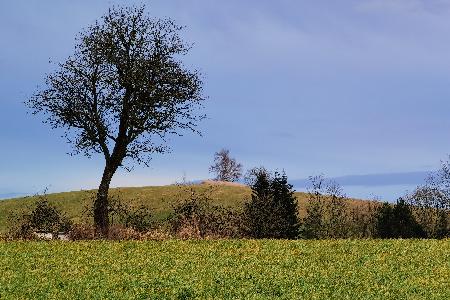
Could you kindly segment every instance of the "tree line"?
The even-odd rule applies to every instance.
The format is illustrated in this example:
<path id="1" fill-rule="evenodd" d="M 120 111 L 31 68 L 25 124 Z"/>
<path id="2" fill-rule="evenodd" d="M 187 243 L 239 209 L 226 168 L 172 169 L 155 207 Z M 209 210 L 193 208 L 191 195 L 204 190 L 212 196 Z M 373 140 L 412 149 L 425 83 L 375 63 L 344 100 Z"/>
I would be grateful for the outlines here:
<path id="1" fill-rule="evenodd" d="M 450 162 L 443 162 L 440 170 L 430 175 L 425 184 L 393 203 L 349 199 L 338 184 L 321 176 L 311 176 L 307 194 L 308 200 L 300 207 L 294 190 L 285 172 L 270 172 L 265 167 L 252 168 L 245 176 L 245 182 L 251 189 L 251 196 L 243 202 L 242 206 L 232 208 L 214 204 L 212 200 L 213 186 L 205 191 L 199 191 L 194 184 L 182 183 L 180 195 L 169 216 L 163 221 L 155 222 L 152 211 L 145 206 L 133 207 L 123 204 L 119 198 L 110 198 L 108 208 L 109 222 L 113 227 L 105 238 L 123 239 L 134 238 L 138 239 L 147 236 L 154 237 L 151 232 L 163 232 L 163 237 L 196 238 L 317 239 L 374 238 L 446 238 L 450 237 L 450 196 Z M 84 224 L 73 224 L 60 212 L 41 196 L 31 211 L 16 215 L 12 219 L 11 237 L 16 238 L 30 238 L 35 231 L 57 232 L 63 230 L 70 233 L 72 239 L 91 239 L 105 237 L 99 234 L 88 222 Z M 214 163 L 216 175 L 215 180 L 232 179 L 236 181 L 242 174 L 242 164 L 238 164 L 235 159 L 230 157 L 228 149 L 215 153 Z M 84 210 L 88 220 L 94 216 L 94 207 L 90 206 Z"/>
<path id="2" fill-rule="evenodd" d="M 299 217 L 299 210 L 292 185 L 288 183 L 286 174 L 276 172 L 272 174 L 262 167 L 248 171 L 245 180 L 252 189 L 251 201 L 245 204 L 242 221 L 243 232 L 247 235 L 256 238 L 303 238 L 312 239 L 335 238 L 444 238 L 449 236 L 450 190 L 450 162 L 443 162 L 439 171 L 430 174 L 425 184 L 393 203 L 374 201 L 356 201 L 347 198 L 342 189 L 336 182 L 325 179 L 324 176 L 313 176 L 309 177 L 308 201 L 303 210 L 303 217 Z M 229 150 L 223 149 L 215 154 L 214 165 L 209 169 L 216 173 L 215 180 L 237 181 L 242 173 L 242 165 L 237 163 L 235 159 L 229 157 Z"/>

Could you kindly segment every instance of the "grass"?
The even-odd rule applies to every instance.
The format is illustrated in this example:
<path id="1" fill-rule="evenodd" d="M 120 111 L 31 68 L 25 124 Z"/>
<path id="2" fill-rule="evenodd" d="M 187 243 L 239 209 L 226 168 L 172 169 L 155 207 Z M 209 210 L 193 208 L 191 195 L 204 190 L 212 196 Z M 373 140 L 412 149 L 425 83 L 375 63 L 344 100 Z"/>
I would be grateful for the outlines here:
<path id="1" fill-rule="evenodd" d="M 84 242 L 0 242 L 0 299 L 228 299 L 437 299 L 450 299 L 450 240 L 332 240 L 316 241 L 248 240 L 190 241 L 171 240 L 160 242 L 110 242 L 106 241 Z"/>
<path id="2" fill-rule="evenodd" d="M 145 205 L 153 209 L 157 219 L 161 219 L 168 215 L 172 209 L 172 206 L 183 197 L 189 197 L 189 192 L 187 188 L 173 185 L 167 186 L 142 187 L 130 188 L 121 188 L 111 189 L 110 194 L 113 196 L 119 196 L 122 202 L 137 206 L 141 205 Z M 70 192 L 51 194 L 47 196 L 50 203 L 54 204 L 58 208 L 67 214 L 70 219 L 75 222 L 80 222 L 83 210 L 86 206 L 92 204 L 92 197 L 95 191 L 78 191 L 74 192 Z M 229 207 L 237 207 L 249 198 L 251 193 L 250 189 L 246 187 L 234 186 L 221 186 L 204 184 L 192 186 L 195 191 L 200 192 L 210 193 L 212 201 L 216 204 L 220 204 Z M 0 201 L 0 233 L 7 231 L 8 217 L 11 213 L 20 211 L 29 206 L 37 199 L 34 197 L 27 197 Z M 306 203 L 307 196 L 303 193 L 296 193 L 300 206 Z"/>
<path id="3" fill-rule="evenodd" d="M 213 203 L 228 207 L 239 208 L 246 201 L 250 198 L 251 192 L 250 188 L 243 186 L 213 185 L 206 184 L 199 184 L 186 187 L 176 185 L 160 186 L 115 188 L 110 190 L 111 197 L 119 197 L 123 203 L 130 204 L 136 207 L 144 205 L 152 209 L 157 220 L 164 219 L 172 210 L 173 205 L 182 199 L 189 198 L 190 188 L 199 193 L 204 193 L 209 195 Z M 47 199 L 59 209 L 65 213 L 74 223 L 79 223 L 83 217 L 83 210 L 92 203 L 96 190 L 86 190 L 51 194 L 47 195 Z M 36 201 L 37 197 L 25 197 L 6 200 L 0 200 L 0 234 L 7 232 L 8 228 L 8 216 L 15 212 L 19 212 L 29 207 Z M 301 192 L 295 192 L 299 206 L 299 213 L 302 218 L 305 214 L 305 208 L 308 201 L 308 194 Z M 351 199 L 350 204 L 363 204 L 367 202 L 356 199 Z"/>

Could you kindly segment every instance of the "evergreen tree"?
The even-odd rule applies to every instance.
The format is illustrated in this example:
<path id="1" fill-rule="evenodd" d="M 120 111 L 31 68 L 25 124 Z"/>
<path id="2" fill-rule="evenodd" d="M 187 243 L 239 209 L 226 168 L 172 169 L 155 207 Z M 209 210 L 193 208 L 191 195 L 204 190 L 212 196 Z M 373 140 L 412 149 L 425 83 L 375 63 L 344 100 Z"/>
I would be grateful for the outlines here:
<path id="1" fill-rule="evenodd" d="M 252 189 L 251 201 L 246 203 L 245 203 L 243 219 L 245 233 L 255 238 L 261 238 L 265 237 L 265 233 L 268 232 L 268 223 L 270 207 L 269 207 L 271 195 L 270 190 L 270 184 L 271 180 L 269 172 L 263 168 L 253 169 L 251 190 Z"/>
<path id="2" fill-rule="evenodd" d="M 273 179 L 265 169 L 261 168 L 255 174 L 255 179 L 251 187 L 252 191 L 251 201 L 245 204 L 244 211 L 244 226 L 247 234 L 255 238 L 276 238 L 295 239 L 298 235 L 299 228 L 298 205 L 294 193 L 293 186 L 288 183 L 286 174 L 282 174 L 275 172 Z"/>
<path id="3" fill-rule="evenodd" d="M 389 204 L 385 202 L 379 210 L 377 216 L 377 233 L 380 238 L 419 238 L 426 237 L 426 233 L 420 224 L 416 220 L 413 215 L 410 207 L 401 197 L 393 207 Z"/>
<path id="4" fill-rule="evenodd" d="M 376 223 L 377 236 L 381 238 L 393 238 L 393 232 L 392 228 L 393 220 L 393 211 L 392 207 L 389 203 L 385 202 L 378 210 L 376 217 L 377 222 Z"/>
<path id="5" fill-rule="evenodd" d="M 273 221 L 268 223 L 271 225 L 271 235 L 275 238 L 284 238 L 293 239 L 298 236 L 299 228 L 298 205 L 296 198 L 294 194 L 293 186 L 287 182 L 287 177 L 285 173 L 281 174 L 276 171 L 274 177 L 271 182 L 271 189 L 272 195 L 270 203 L 272 204 L 270 217 Z"/>

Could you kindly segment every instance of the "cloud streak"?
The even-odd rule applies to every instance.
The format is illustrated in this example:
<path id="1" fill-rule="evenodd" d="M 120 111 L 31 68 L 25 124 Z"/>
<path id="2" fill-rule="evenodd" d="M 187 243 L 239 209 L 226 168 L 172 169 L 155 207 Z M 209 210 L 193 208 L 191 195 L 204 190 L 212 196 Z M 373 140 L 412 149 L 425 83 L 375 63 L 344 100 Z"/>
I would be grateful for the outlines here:
<path id="1" fill-rule="evenodd" d="M 328 180 L 332 180 L 343 186 L 354 186 L 377 187 L 384 186 L 407 185 L 419 185 L 425 183 L 425 179 L 429 176 L 430 172 L 419 171 L 417 172 L 387 173 L 381 174 L 350 175 L 331 178 Z M 302 188 L 308 187 L 309 183 L 309 179 L 301 179 L 297 180 L 291 180 L 290 183 L 297 187 Z"/>

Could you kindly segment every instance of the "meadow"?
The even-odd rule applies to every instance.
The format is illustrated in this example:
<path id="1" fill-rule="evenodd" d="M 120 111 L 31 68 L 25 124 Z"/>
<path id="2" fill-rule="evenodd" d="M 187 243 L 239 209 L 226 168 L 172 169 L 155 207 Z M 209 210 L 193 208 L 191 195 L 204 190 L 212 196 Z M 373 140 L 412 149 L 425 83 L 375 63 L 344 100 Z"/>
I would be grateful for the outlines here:
<path id="1" fill-rule="evenodd" d="M 450 240 L 309 240 L 288 241 L 284 240 L 183 240 L 114 242 L 108 241 L 72 242 L 0 242 L 0 299 L 232 299 L 445 299 L 450 299 Z"/>

